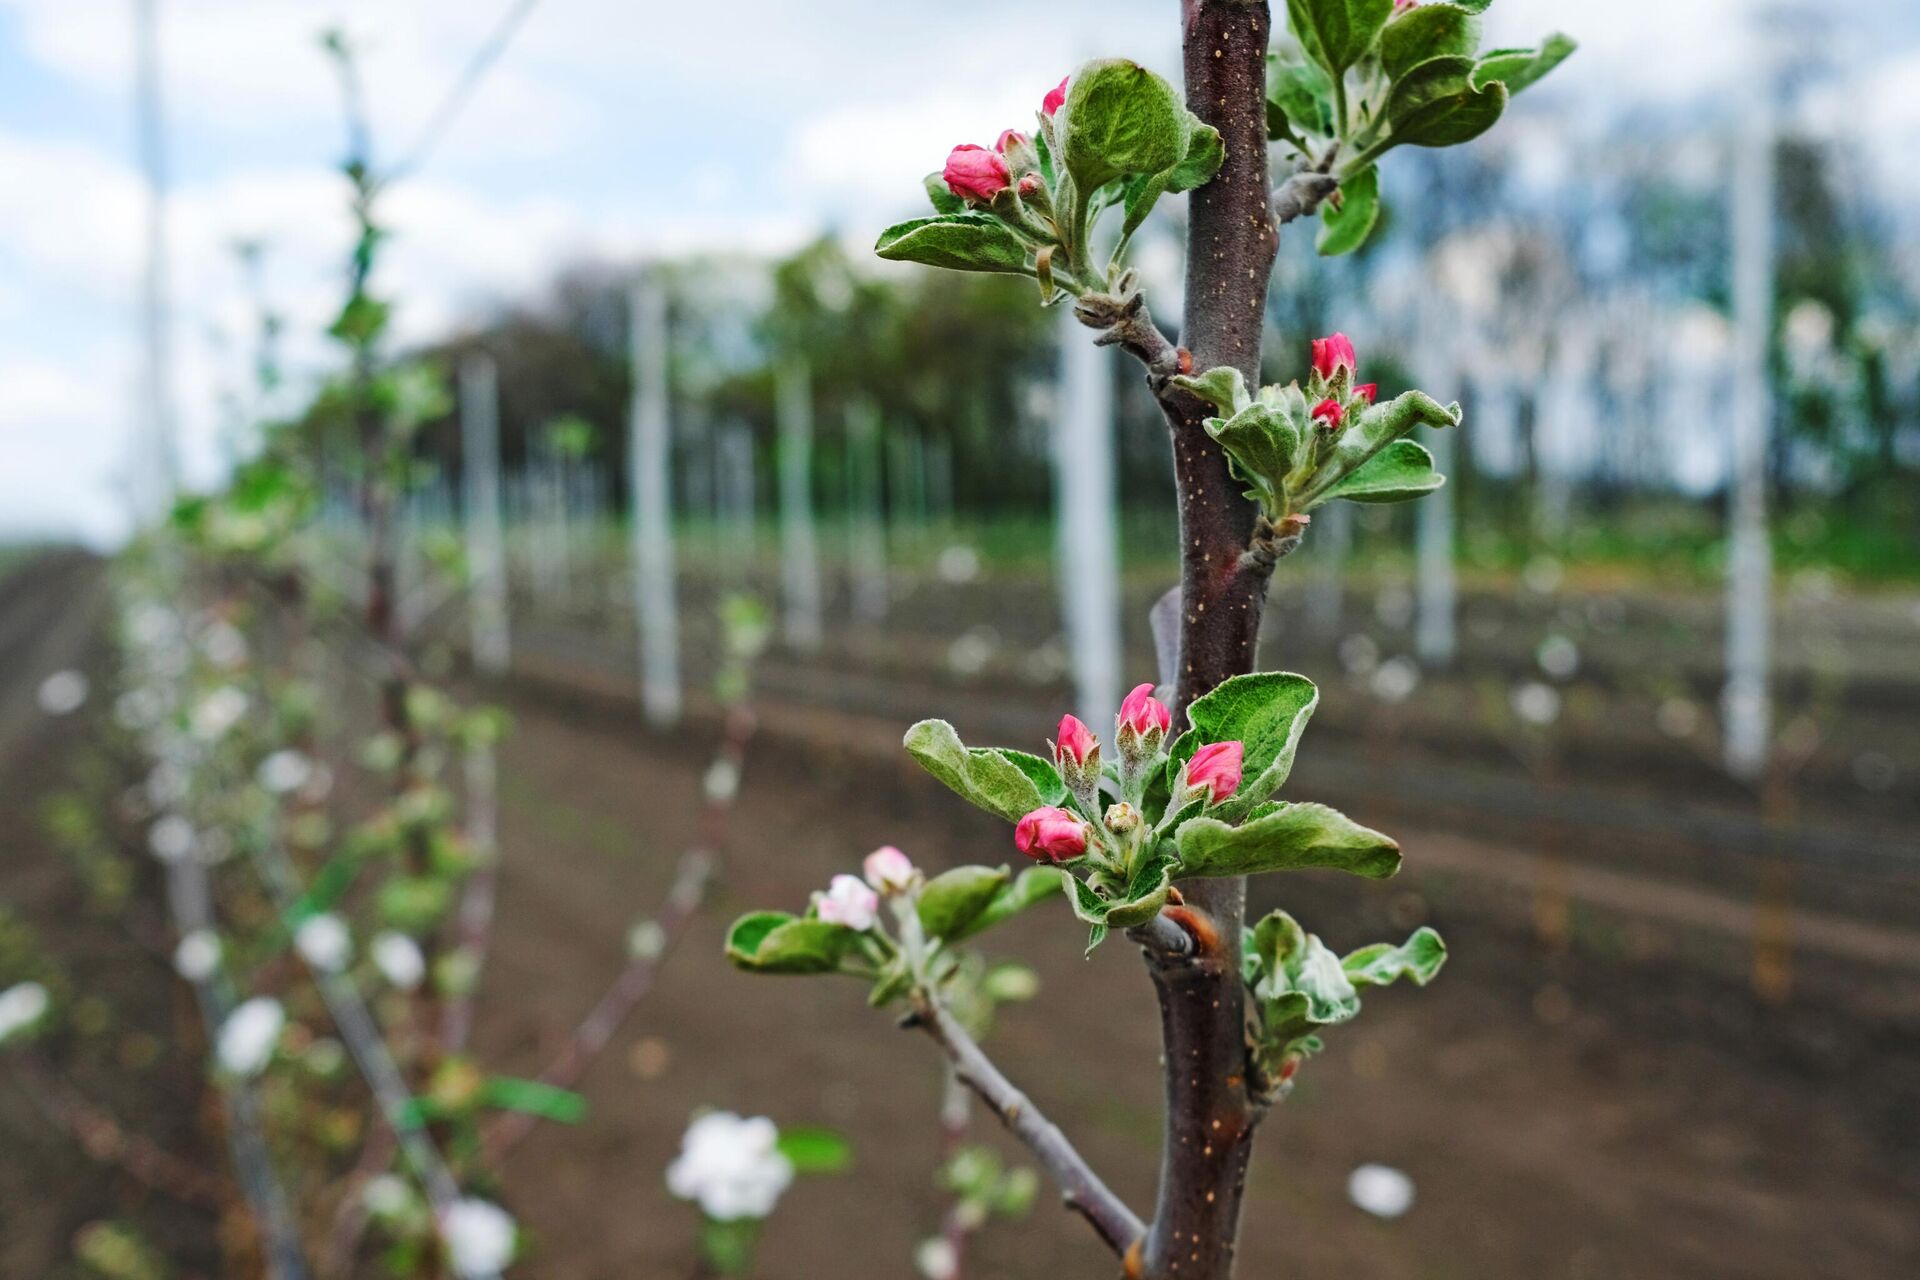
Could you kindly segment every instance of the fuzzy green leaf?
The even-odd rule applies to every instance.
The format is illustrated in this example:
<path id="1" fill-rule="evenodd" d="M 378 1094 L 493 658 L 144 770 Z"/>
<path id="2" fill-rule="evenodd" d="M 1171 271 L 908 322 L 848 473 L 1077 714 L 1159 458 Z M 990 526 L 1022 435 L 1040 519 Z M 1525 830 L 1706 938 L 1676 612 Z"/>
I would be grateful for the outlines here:
<path id="1" fill-rule="evenodd" d="M 1496 81 L 1475 89 L 1472 83 L 1474 60 L 1464 57 L 1437 57 L 1417 65 L 1394 84 L 1386 105 L 1391 143 L 1433 147 L 1457 146 L 1482 134 L 1496 122 L 1504 109 L 1508 94 L 1506 87 Z"/>
<path id="2" fill-rule="evenodd" d="M 1387 23 L 1381 37 L 1380 52 L 1382 66 L 1390 80 L 1397 80 L 1421 63 L 1436 57 L 1472 57 L 1478 50 L 1481 36 L 1480 19 L 1473 13 L 1456 3 L 1425 3 L 1397 15 Z"/>
<path id="3" fill-rule="evenodd" d="M 1332 80 L 1318 63 L 1279 54 L 1269 54 L 1266 77 L 1268 132 L 1270 140 L 1286 138 L 1290 129 L 1298 133 L 1329 137 L 1335 132 Z"/>
<path id="4" fill-rule="evenodd" d="M 1291 28 L 1302 45 L 1331 76 L 1338 77 L 1366 54 L 1393 12 L 1393 0 L 1288 0 L 1287 6 Z"/>
<path id="5" fill-rule="evenodd" d="M 1471 77 L 1472 86 L 1477 89 L 1494 82 L 1504 84 L 1510 96 L 1516 94 L 1540 80 L 1573 53 L 1578 47 L 1576 41 L 1562 33 L 1554 33 L 1545 40 L 1539 49 L 1505 49 L 1492 51 L 1478 59 Z"/>
<path id="6" fill-rule="evenodd" d="M 1122 59 L 1093 60 L 1072 74 L 1066 103 L 1055 116 L 1066 168 L 1081 192 L 1092 193 L 1116 177 L 1131 174 L 1160 174 L 1180 163 L 1188 153 L 1188 112 L 1171 86 L 1162 78 L 1138 64 Z"/>
<path id="7" fill-rule="evenodd" d="M 1209 369 L 1198 375 L 1175 375 L 1171 380 L 1173 384 L 1214 405 L 1224 418 L 1230 418 L 1250 405 L 1252 401 L 1247 389 L 1244 376 L 1237 367 L 1222 366 Z"/>
<path id="8" fill-rule="evenodd" d="M 926 770 L 971 803 L 1012 822 L 1048 802 L 1027 770 L 1032 766 L 994 749 L 967 749 L 951 725 L 943 721 L 929 720 L 917 723 L 904 735 L 904 746 Z M 1028 763 L 1038 758 L 1024 757 Z"/>
<path id="9" fill-rule="evenodd" d="M 1179 193 L 1197 188 L 1213 178 L 1225 161 L 1225 147 L 1218 130 L 1189 113 L 1186 154 L 1168 173 L 1165 186 L 1166 192 Z"/>
<path id="10" fill-rule="evenodd" d="M 1340 182 L 1340 201 L 1326 200 L 1320 206 L 1321 227 L 1316 240 L 1317 251 L 1323 256 L 1340 256 L 1357 250 L 1365 244 L 1378 222 L 1380 209 L 1378 168 L 1372 165 Z"/>
<path id="11" fill-rule="evenodd" d="M 1052 866 L 1036 866 L 1025 869 L 1010 881 L 1003 884 L 984 909 L 970 920 L 966 926 L 947 936 L 950 942 L 958 941 L 984 931 L 1061 892 L 1072 877 L 1064 871 Z"/>
<path id="12" fill-rule="evenodd" d="M 1355 986 L 1386 986 L 1406 976 L 1417 986 L 1425 986 L 1438 972 L 1447 958 L 1447 949 L 1439 934 L 1429 927 L 1420 927 L 1400 946 L 1386 943 L 1373 944 L 1350 953 L 1340 961 L 1344 972 Z"/>
<path id="13" fill-rule="evenodd" d="M 843 957 L 858 944 L 860 933 L 843 925 L 776 912 L 756 912 L 743 917 L 731 927 L 726 944 L 727 958 L 738 967 L 752 972 L 782 974 L 813 974 L 837 972 Z"/>
<path id="14" fill-rule="evenodd" d="M 1235 827 L 1216 818 L 1203 816 L 1188 821 L 1176 832 L 1181 863 L 1176 878 L 1233 876 L 1305 868 L 1335 869 L 1370 878 L 1387 878 L 1398 871 L 1401 860 L 1397 843 L 1383 834 L 1360 825 L 1335 810 L 1317 803 L 1286 804 L 1271 814 Z"/>
<path id="15" fill-rule="evenodd" d="M 1249 493 L 1273 514 L 1283 505 L 1283 484 L 1299 446 L 1299 435 L 1285 418 L 1268 406 L 1255 403 L 1229 419 L 1209 418 L 1204 423 L 1206 431 L 1227 451 L 1234 474 L 1252 487 Z"/>
<path id="16" fill-rule="evenodd" d="M 964 866 L 951 869 L 929 880 L 923 888 L 917 902 L 917 910 L 922 926 L 930 936 L 941 938 L 963 936 L 1011 880 L 1010 868 L 1004 865 L 996 868 L 981 866 Z"/>
<path id="17" fill-rule="evenodd" d="M 962 211 L 908 220 L 883 230 L 874 249 L 882 259 L 913 262 L 948 269 L 1004 273 L 1031 274 L 1028 245 L 1004 223 L 989 214 Z"/>
<path id="18" fill-rule="evenodd" d="M 1340 498 L 1363 503 L 1395 503 L 1416 499 L 1441 487 L 1446 479 L 1435 470 L 1431 453 L 1416 441 L 1402 439 L 1389 444 L 1364 464 L 1324 492 L 1322 500 Z"/>

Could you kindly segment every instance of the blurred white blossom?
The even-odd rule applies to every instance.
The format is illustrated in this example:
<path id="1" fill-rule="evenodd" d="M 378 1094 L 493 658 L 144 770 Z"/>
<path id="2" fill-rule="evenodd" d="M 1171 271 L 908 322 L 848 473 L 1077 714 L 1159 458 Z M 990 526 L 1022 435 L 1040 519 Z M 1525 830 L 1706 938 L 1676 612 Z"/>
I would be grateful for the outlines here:
<path id="1" fill-rule="evenodd" d="M 51 1002 L 47 989 L 38 982 L 28 981 L 19 983 L 0 993 L 0 1043 L 20 1032 L 30 1028 L 44 1016 Z"/>
<path id="2" fill-rule="evenodd" d="M 249 703 L 248 695 L 242 690 L 230 685 L 215 689 L 196 704 L 190 716 L 190 728 L 194 737 L 204 742 L 217 741 L 235 726 L 246 713 Z"/>
<path id="3" fill-rule="evenodd" d="M 264 758 L 256 770 L 256 780 L 266 790 L 277 795 L 299 790 L 312 776 L 313 766 L 308 757 L 300 751 L 288 748 L 275 751 Z"/>
<path id="4" fill-rule="evenodd" d="M 263 1070 L 271 1059 L 285 1026 L 285 1012 L 280 1003 L 271 997 L 260 996 L 249 999 L 232 1010 L 218 1032 L 216 1043 L 216 1057 L 219 1064 L 229 1074 L 250 1078 Z"/>
<path id="5" fill-rule="evenodd" d="M 333 913 L 320 913 L 307 918 L 296 929 L 294 941 L 296 948 L 309 965 L 324 972 L 339 972 L 347 966 L 352 954 L 351 936 L 344 921 Z"/>
<path id="6" fill-rule="evenodd" d="M 149 830 L 148 844 L 154 856 L 164 862 L 177 862 L 193 854 L 196 841 L 196 833 L 191 823 L 180 814 L 167 814 L 156 821 Z"/>
<path id="7" fill-rule="evenodd" d="M 1379 1164 L 1369 1163 L 1356 1167 L 1349 1176 L 1347 1189 L 1350 1200 L 1365 1212 L 1381 1218 L 1399 1218 L 1410 1209 L 1414 1200 L 1414 1183 L 1403 1171 Z"/>
<path id="8" fill-rule="evenodd" d="M 778 1130 L 771 1120 L 764 1117 L 744 1118 L 730 1112 L 708 1112 L 696 1118 L 685 1133 L 681 1153 L 666 1171 L 669 1190 L 678 1198 L 697 1202 L 706 1215 L 720 1221 L 768 1217 L 794 1176 L 792 1164 L 778 1149 Z"/>
<path id="9" fill-rule="evenodd" d="M 1527 681 L 1514 688 L 1511 698 L 1514 713 L 1523 721 L 1532 726 L 1545 727 L 1557 720 L 1561 709 L 1561 697 L 1557 690 L 1541 681 Z"/>
<path id="10" fill-rule="evenodd" d="M 38 686 L 37 699 L 40 710 L 51 716 L 62 716 L 72 713 L 84 705 L 89 693 L 90 685 L 86 676 L 77 670 L 62 670 L 46 677 Z"/>
<path id="11" fill-rule="evenodd" d="M 454 1203 L 447 1211 L 440 1225 L 454 1269 L 462 1275 L 488 1275 L 498 1273 L 511 1261 L 517 1232 L 515 1220 L 499 1206 L 476 1198 L 465 1198 Z"/>
<path id="12" fill-rule="evenodd" d="M 181 977 L 190 982 L 198 983 L 205 981 L 213 975 L 221 961 L 222 949 L 218 936 L 211 929 L 201 928 L 187 933 L 179 940 L 174 953 L 174 967 Z"/>
<path id="13" fill-rule="evenodd" d="M 426 965 L 421 949 L 410 936 L 396 931 L 383 931 L 374 937 L 370 945 L 370 954 L 374 964 L 386 981 L 399 990 L 410 991 L 418 987 L 424 978 Z"/>

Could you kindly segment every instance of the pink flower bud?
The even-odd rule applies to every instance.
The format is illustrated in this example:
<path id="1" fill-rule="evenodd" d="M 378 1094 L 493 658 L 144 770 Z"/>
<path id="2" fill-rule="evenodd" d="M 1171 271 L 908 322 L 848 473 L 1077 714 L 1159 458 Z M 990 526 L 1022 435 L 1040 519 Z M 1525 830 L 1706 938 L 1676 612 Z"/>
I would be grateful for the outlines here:
<path id="1" fill-rule="evenodd" d="M 1031 198 L 1041 191 L 1043 184 L 1038 174 L 1028 173 L 1020 179 L 1017 185 L 1017 191 L 1024 198 Z"/>
<path id="2" fill-rule="evenodd" d="M 943 179 L 953 195 L 972 203 L 986 203 L 1009 185 L 1009 170 L 1001 155 L 972 144 L 963 144 L 952 149 L 943 171 Z"/>
<path id="3" fill-rule="evenodd" d="M 1068 714 L 1062 717 L 1058 727 L 1055 754 L 1056 763 L 1063 766 L 1070 760 L 1075 765 L 1084 766 L 1090 754 L 1097 752 L 1099 744 L 1094 734 L 1075 716 Z"/>
<path id="4" fill-rule="evenodd" d="M 1003 155 L 1007 154 L 1011 147 L 1024 146 L 1028 144 L 1030 140 L 1024 133 L 1011 129 L 1007 129 L 1000 134 L 993 149 Z"/>
<path id="5" fill-rule="evenodd" d="M 1238 740 L 1201 746 L 1186 766 L 1186 782 L 1189 789 L 1209 791 L 1208 804 L 1219 804 L 1234 794 L 1241 782 L 1244 747 Z"/>
<path id="6" fill-rule="evenodd" d="M 1323 422 L 1330 427 L 1339 427 L 1344 420 L 1344 409 L 1335 399 L 1328 398 L 1315 405 L 1310 414 L 1311 419 L 1317 422 Z"/>
<path id="7" fill-rule="evenodd" d="M 866 882 L 875 890 L 891 894 L 903 893 L 911 887 L 916 871 L 910 860 L 896 847 L 884 846 L 867 855 L 863 862 L 863 871 Z"/>
<path id="8" fill-rule="evenodd" d="M 1357 356 L 1351 341 L 1342 333 L 1336 333 L 1328 337 L 1312 341 L 1312 363 L 1314 370 L 1322 379 L 1331 380 L 1342 367 L 1350 376 L 1357 371 Z"/>
<path id="9" fill-rule="evenodd" d="M 1142 683 L 1134 688 L 1123 701 L 1118 718 L 1119 727 L 1143 735 L 1156 730 L 1163 734 L 1170 729 L 1171 717 L 1169 709 L 1154 696 L 1152 683 Z"/>
<path id="10" fill-rule="evenodd" d="M 819 919 L 860 931 L 870 930 L 876 922 L 879 898 L 875 891 L 860 879 L 851 875 L 841 874 L 833 877 L 827 891 L 819 899 L 817 913 Z"/>
<path id="11" fill-rule="evenodd" d="M 1394 0 L 1394 11 L 1396 14 L 1405 12 L 1418 6 L 1419 0 Z"/>
<path id="12" fill-rule="evenodd" d="M 1353 388 L 1353 394 L 1357 397 L 1364 400 L 1366 404 L 1371 405 L 1375 403 L 1377 395 L 1377 384 L 1373 383 L 1359 385 Z"/>
<path id="13" fill-rule="evenodd" d="M 1062 79 L 1057 86 L 1045 95 L 1041 108 L 1042 115 L 1052 117 L 1055 113 L 1066 101 L 1069 76 Z"/>
<path id="14" fill-rule="evenodd" d="M 1028 812 L 1016 825 L 1016 845 L 1022 853 L 1032 859 L 1059 862 L 1076 858 L 1085 853 L 1087 842 L 1086 824 L 1078 817 L 1064 809 L 1048 806 Z"/>

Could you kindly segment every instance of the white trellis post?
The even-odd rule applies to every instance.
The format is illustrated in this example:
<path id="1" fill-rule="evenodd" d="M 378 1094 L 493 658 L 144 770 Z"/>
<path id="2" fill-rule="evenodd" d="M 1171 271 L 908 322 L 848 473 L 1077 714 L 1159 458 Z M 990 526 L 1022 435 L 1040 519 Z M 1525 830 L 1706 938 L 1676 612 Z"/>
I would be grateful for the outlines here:
<path id="1" fill-rule="evenodd" d="M 889 590 L 883 507 L 882 443 L 879 411 L 870 400 L 854 401 L 847 413 L 847 462 L 849 555 L 853 578 L 853 611 L 856 618 L 869 624 L 883 621 L 889 608 Z"/>
<path id="2" fill-rule="evenodd" d="M 680 719 L 681 699 L 669 477 L 670 439 L 668 371 L 667 299 L 662 288 L 643 278 L 630 292 L 632 389 L 630 435 L 634 593 L 639 649 L 641 700 L 646 718 L 655 725 L 670 725 Z"/>
<path id="3" fill-rule="evenodd" d="M 1417 580 L 1415 650 L 1421 662 L 1431 666 L 1450 665 L 1456 653 L 1456 619 L 1457 597 L 1454 557 L 1455 519 L 1452 483 L 1424 497 L 1417 506 L 1416 523 Z M 1454 347 L 1439 331 L 1438 319 L 1429 309 L 1423 313 L 1421 326 L 1423 375 L 1432 395 L 1444 402 L 1454 397 L 1460 382 Z M 1453 429 L 1429 433 L 1423 441 L 1433 454 L 1435 467 L 1443 476 L 1453 473 L 1456 453 Z"/>
<path id="4" fill-rule="evenodd" d="M 1090 724 L 1099 725 L 1116 712 L 1122 692 L 1119 567 L 1113 425 L 1113 371 L 1109 349 L 1094 345 L 1086 328 L 1065 308 L 1060 323 L 1059 426 L 1053 433 L 1058 569 L 1077 713 Z"/>
<path id="5" fill-rule="evenodd" d="M 1729 507 L 1730 539 L 1726 602 L 1726 680 L 1722 701 L 1726 768 L 1741 779 L 1755 780 L 1763 773 L 1769 752 L 1770 704 L 1768 681 L 1771 561 L 1766 512 L 1766 459 L 1772 407 L 1767 366 L 1773 304 L 1773 76 L 1757 75 L 1734 149 L 1732 195 L 1734 349 Z"/>
<path id="6" fill-rule="evenodd" d="M 729 424 L 716 434 L 717 503 L 723 538 L 736 573 L 744 580 L 752 578 L 756 541 L 756 479 L 754 471 L 754 444 L 751 429 L 738 422 Z"/>
<path id="7" fill-rule="evenodd" d="M 497 377 L 493 359 L 478 352 L 463 360 L 458 373 L 464 492 L 464 532 L 469 581 L 469 607 L 472 652 L 477 669 L 490 676 L 506 672 L 510 662 L 510 638 L 500 486 Z"/>
<path id="8" fill-rule="evenodd" d="M 789 646 L 802 652 L 816 650 L 822 642 L 822 590 L 814 516 L 812 485 L 813 412 L 809 369 L 804 361 L 791 357 L 779 366 L 777 392 L 779 494 L 781 534 L 781 570 L 784 636 Z"/>
<path id="9" fill-rule="evenodd" d="M 1352 539 L 1354 509 L 1351 503 L 1339 501 L 1326 504 L 1314 513 L 1311 531 L 1303 546 L 1315 569 L 1308 590 L 1306 613 L 1313 631 L 1324 638 L 1337 636 L 1342 623 L 1345 586 L 1345 566 Z"/>

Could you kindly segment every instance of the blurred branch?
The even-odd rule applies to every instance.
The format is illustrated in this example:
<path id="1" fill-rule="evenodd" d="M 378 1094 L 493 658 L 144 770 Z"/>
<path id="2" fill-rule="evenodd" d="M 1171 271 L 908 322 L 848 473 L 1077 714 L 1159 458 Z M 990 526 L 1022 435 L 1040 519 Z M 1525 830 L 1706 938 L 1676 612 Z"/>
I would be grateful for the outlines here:
<path id="1" fill-rule="evenodd" d="M 1058 1185 L 1067 1207 L 1083 1216 L 1115 1254 L 1128 1259 L 1145 1236 L 1147 1227 L 1103 1182 L 1055 1124 L 1006 1078 L 936 996 L 922 988 L 914 994 L 914 1010 L 905 1023 L 925 1031 L 946 1055 L 956 1075 L 1028 1147 Z"/>
<path id="2" fill-rule="evenodd" d="M 192 1205 L 223 1212 L 232 1201 L 227 1183 L 203 1169 L 163 1149 L 149 1139 L 126 1130 L 109 1113 L 80 1096 L 39 1054 L 28 1053 L 15 1056 L 12 1071 L 19 1088 L 52 1124 L 68 1133 L 91 1158 L 119 1169 L 146 1187 Z"/>

